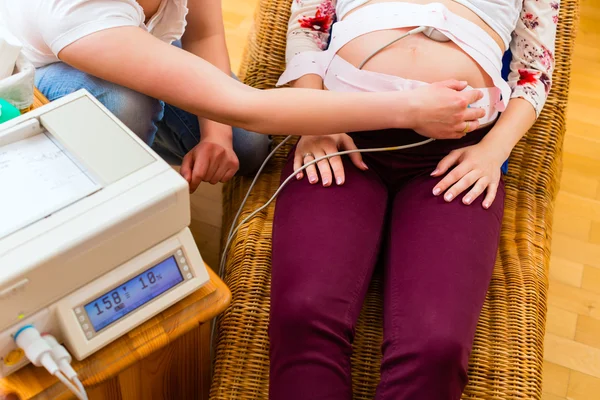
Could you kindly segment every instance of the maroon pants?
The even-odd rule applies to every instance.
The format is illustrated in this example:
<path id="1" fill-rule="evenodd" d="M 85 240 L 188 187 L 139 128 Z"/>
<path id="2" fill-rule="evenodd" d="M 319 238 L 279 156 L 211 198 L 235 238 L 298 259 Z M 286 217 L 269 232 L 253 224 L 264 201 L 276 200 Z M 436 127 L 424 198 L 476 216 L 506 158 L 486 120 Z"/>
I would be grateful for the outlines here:
<path id="1" fill-rule="evenodd" d="M 345 158 L 346 183 L 342 186 L 325 188 L 320 185 L 310 185 L 306 179 L 291 182 L 279 196 L 274 217 L 273 240 L 270 337 L 270 398 L 276 400 L 348 400 L 352 398 L 350 358 L 356 322 L 374 269 L 379 264 L 383 268 L 384 333 L 381 379 L 375 398 L 395 400 L 436 400 L 459 399 L 467 381 L 467 364 L 478 319 L 490 280 L 497 252 L 503 209 L 504 187 L 501 181 L 496 200 L 488 211 L 481 206 L 482 197 L 469 206 L 461 203 L 462 195 L 450 204 L 431 194 L 438 179 L 429 176 L 440 160 L 452 150 L 479 142 L 487 130 L 479 130 L 460 140 L 438 141 L 408 150 L 363 155 L 369 170 L 362 173 Z M 424 139 L 412 131 L 402 129 L 352 134 L 359 149 L 412 143 Z M 286 178 L 292 171 L 293 153 L 282 175 Z"/>

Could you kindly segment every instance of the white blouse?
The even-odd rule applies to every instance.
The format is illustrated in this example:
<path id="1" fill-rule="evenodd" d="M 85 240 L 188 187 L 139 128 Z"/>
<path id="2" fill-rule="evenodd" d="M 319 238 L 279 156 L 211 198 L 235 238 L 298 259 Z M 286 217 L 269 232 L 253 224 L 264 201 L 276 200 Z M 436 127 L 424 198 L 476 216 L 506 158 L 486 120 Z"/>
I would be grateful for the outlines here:
<path id="1" fill-rule="evenodd" d="M 469 8 L 491 27 L 503 40 L 506 48 L 510 48 L 512 56 L 508 81 L 512 91 L 511 98 L 519 97 L 529 101 L 539 115 L 546 101 L 551 85 L 552 75 L 554 68 L 554 57 L 556 26 L 558 22 L 559 0 L 454 0 Z M 332 24 L 336 18 L 341 20 L 348 12 L 368 2 L 368 0 L 292 0 L 291 13 L 288 29 L 286 59 L 289 64 L 294 56 L 305 51 L 317 51 L 326 49 Z"/>
<path id="2" fill-rule="evenodd" d="M 135 0 L 0 0 L 0 23 L 22 42 L 24 55 L 37 67 L 59 61 L 57 55 L 65 47 L 81 38 L 93 33 L 110 28 L 129 26 L 140 27 L 163 41 L 170 43 L 180 39 L 184 32 L 186 24 L 185 18 L 188 12 L 187 0 L 162 0 L 157 12 L 146 24 L 144 10 Z"/>

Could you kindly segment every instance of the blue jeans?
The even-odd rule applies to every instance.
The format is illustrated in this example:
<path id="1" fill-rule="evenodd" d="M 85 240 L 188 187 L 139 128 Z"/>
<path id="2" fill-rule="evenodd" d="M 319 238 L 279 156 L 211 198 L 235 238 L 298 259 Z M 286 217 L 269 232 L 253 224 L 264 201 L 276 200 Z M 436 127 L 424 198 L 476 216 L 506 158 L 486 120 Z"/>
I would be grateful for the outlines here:
<path id="1" fill-rule="evenodd" d="M 172 164 L 180 164 L 182 159 L 199 141 L 201 137 L 197 116 L 158 100 L 132 90 L 95 77 L 60 62 L 37 68 L 35 81 L 37 88 L 51 101 L 85 88 L 118 118 L 168 162 Z M 249 175 L 256 172 L 268 154 L 270 143 L 269 137 L 242 129 L 233 127 L 233 148 L 239 160 L 238 175 Z"/>

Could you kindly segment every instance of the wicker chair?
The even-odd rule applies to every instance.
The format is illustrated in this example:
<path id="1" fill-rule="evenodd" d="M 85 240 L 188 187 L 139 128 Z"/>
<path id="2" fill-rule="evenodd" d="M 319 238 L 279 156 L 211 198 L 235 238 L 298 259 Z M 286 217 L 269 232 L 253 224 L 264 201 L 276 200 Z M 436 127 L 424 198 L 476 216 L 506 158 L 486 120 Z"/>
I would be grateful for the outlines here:
<path id="1" fill-rule="evenodd" d="M 473 399 L 541 399 L 542 371 L 553 206 L 560 178 L 562 149 L 570 74 L 570 61 L 577 24 L 578 0 L 563 0 L 561 6 L 553 89 L 544 110 L 536 124 L 513 151 L 506 181 L 506 205 L 498 259 L 479 323 L 469 366 L 469 382 L 463 397 Z M 218 321 L 218 331 L 211 399 L 267 399 L 269 369 L 267 325 L 269 317 L 271 234 L 274 207 L 272 206 L 251 220 L 235 236 L 227 260 L 225 280 L 234 295 L 231 305 Z M 255 19 L 255 25 L 248 42 L 240 75 L 247 84 L 260 89 L 272 88 L 284 68 L 284 55 L 290 0 L 261 0 Z M 372 399 L 379 379 L 380 347 L 382 335 L 381 280 L 375 275 L 364 305 L 357 328 L 352 364 L 354 395 L 355 399 Z M 242 213 L 242 219 L 269 198 L 279 183 L 279 175 L 291 145 L 285 147 L 275 156 L 259 181 Z M 224 227 L 228 227 L 250 183 L 250 179 L 237 179 L 225 187 Z"/>

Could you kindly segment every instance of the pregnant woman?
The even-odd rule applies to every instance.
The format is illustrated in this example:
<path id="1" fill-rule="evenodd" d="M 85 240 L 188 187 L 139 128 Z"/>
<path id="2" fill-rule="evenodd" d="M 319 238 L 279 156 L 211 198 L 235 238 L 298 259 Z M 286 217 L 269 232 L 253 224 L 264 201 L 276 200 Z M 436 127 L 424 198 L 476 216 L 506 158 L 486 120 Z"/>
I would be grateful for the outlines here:
<path id="1" fill-rule="evenodd" d="M 380 265 L 384 275 L 384 334 L 381 376 L 376 399 L 459 400 L 466 384 L 468 360 L 480 312 L 495 262 L 503 213 L 504 186 L 501 177 L 501 165 L 538 116 L 550 91 L 559 3 L 552 0 L 442 0 L 433 4 L 426 0 L 400 2 L 380 0 L 293 0 L 287 47 L 287 68 L 278 83 L 341 92 L 405 91 L 450 78 L 469 82 L 465 92 L 475 88 L 485 95 L 471 106 L 485 109 L 484 117 L 464 123 L 463 130 L 478 129 L 457 140 L 439 140 L 406 150 L 331 158 L 307 169 L 305 180 L 302 173 L 279 196 L 274 218 L 270 333 L 271 345 L 270 395 L 272 399 L 351 399 L 351 357 L 355 325 L 374 269 Z M 385 147 L 421 142 L 426 138 L 411 130 L 387 130 L 301 138 L 282 174 L 286 177 L 303 164 L 340 149 Z M 512 54 L 508 83 L 501 78 L 502 56 L 509 47 Z"/>

